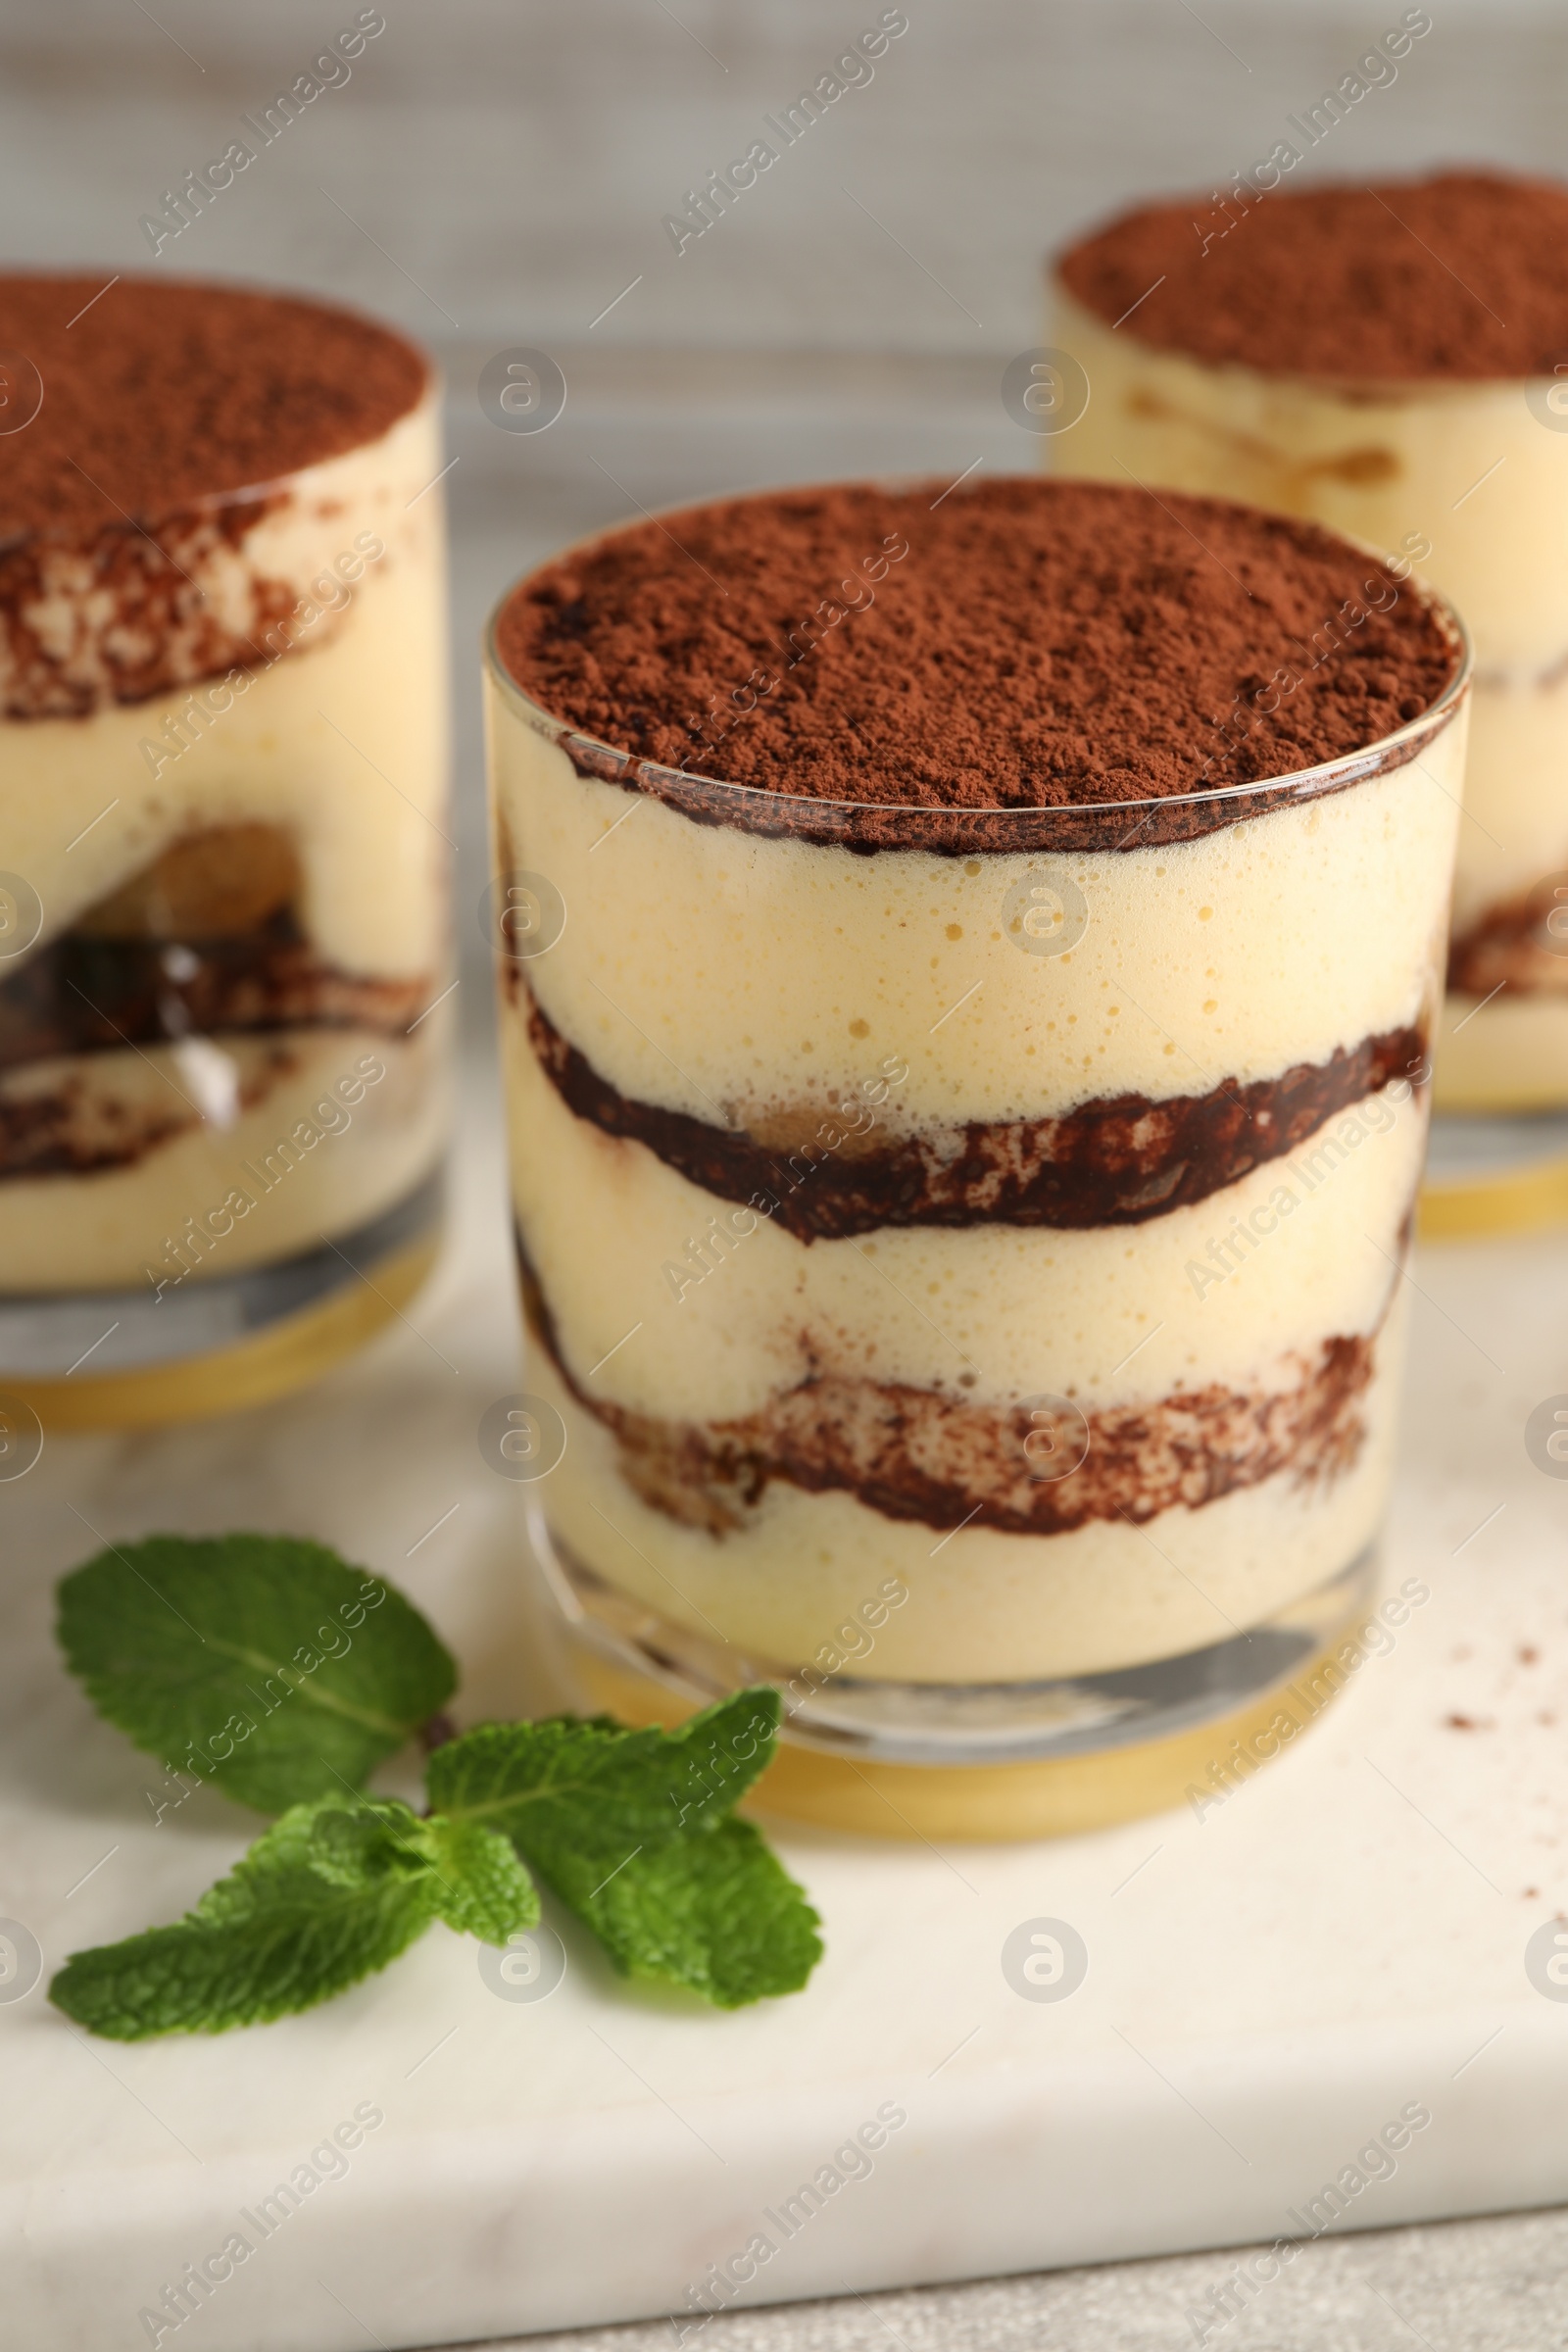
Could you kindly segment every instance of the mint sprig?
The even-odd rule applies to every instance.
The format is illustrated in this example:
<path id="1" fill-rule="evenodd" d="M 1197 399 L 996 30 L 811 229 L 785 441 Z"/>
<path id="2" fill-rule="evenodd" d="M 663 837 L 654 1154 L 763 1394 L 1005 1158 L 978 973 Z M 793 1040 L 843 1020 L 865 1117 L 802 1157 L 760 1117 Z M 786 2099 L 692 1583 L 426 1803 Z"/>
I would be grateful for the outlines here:
<path id="1" fill-rule="evenodd" d="M 420 1613 L 378 1578 L 348 1565 L 320 1544 L 283 1537 L 235 1535 L 205 1541 L 163 1536 L 106 1550 L 64 1579 L 59 1589 L 58 1639 L 101 1714 L 174 1771 L 216 1784 L 224 1794 L 267 1813 L 357 1787 L 451 1697 L 456 1665 Z"/>
<path id="2" fill-rule="evenodd" d="M 357 1785 L 450 1697 L 456 1670 L 429 1626 L 403 1596 L 318 1545 L 283 1538 L 241 1536 L 199 1542 L 166 1536 L 104 1553 L 62 1582 L 60 1627 L 65 1653 L 104 1714 L 156 1754 L 179 1744 L 208 1758 L 212 1785 L 244 1803 L 288 1808 L 183 1921 L 74 1955 L 52 1981 L 50 1999 L 88 2030 L 127 2041 L 175 2031 L 217 2032 L 308 2009 L 388 1964 L 434 1921 L 501 1946 L 540 1917 L 533 1872 L 599 1938 L 620 1974 L 680 1984 L 726 2008 L 802 1987 L 821 1954 L 816 1916 L 754 1827 L 731 1810 L 772 1757 L 780 1712 L 778 1691 L 764 1686 L 716 1703 L 673 1732 L 625 1728 L 607 1717 L 485 1725 L 437 1748 L 427 1768 L 431 1812 L 359 1793 Z M 241 1690 L 259 1703 L 253 1677 L 289 1654 L 299 1677 L 271 1713 L 255 1711 L 219 1756 L 209 1725 Z M 284 1646 L 311 1618 L 318 1620 L 315 1667 Z M 345 1648 L 330 1636 L 335 1623 L 352 1635 Z"/>
<path id="3" fill-rule="evenodd" d="M 731 1807 L 771 1758 L 781 1709 L 777 1690 L 761 1687 L 713 1705 L 674 1732 L 625 1729 L 605 1718 L 481 1727 L 435 1752 L 426 1777 L 432 1802 L 453 1817 L 501 1829 L 541 1880 L 600 1937 L 619 1973 L 685 1984 L 718 2006 L 733 2007 L 803 1986 L 821 1952 L 814 1914 L 754 1827 L 733 1817 Z"/>
<path id="4" fill-rule="evenodd" d="M 498 1944 L 538 1921 L 537 1891 L 503 1838 L 421 1818 L 400 1801 L 350 1797 L 294 1806 L 257 1841 L 231 1874 L 207 1891 L 184 1921 L 73 1956 L 52 1982 L 50 1998 L 73 2019 L 100 2034 L 128 2041 L 178 2030 L 217 2032 L 310 2008 L 390 1963 L 437 1917 Z"/>

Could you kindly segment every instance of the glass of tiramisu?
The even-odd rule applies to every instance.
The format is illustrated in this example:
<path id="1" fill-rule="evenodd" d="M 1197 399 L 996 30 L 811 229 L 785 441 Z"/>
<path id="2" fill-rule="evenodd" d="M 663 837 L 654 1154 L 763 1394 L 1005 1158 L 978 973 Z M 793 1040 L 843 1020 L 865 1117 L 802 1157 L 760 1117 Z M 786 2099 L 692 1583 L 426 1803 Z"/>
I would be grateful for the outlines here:
<path id="1" fill-rule="evenodd" d="M 1459 608 L 1475 645 L 1476 682 L 1444 1010 L 1436 1057 L 1434 1184 L 1425 1211 L 1441 1231 L 1568 1211 L 1568 185 L 1471 172 L 1375 185 L 1290 182 L 1310 139 L 1300 123 L 1298 139 L 1207 199 L 1144 206 L 1071 247 L 1055 265 L 1054 341 L 1059 374 L 1070 352 L 1077 399 L 1043 417 L 1052 464 L 1068 474 L 1233 496 L 1322 521 L 1379 549 L 1395 574 L 1424 573 Z M 1325 612 L 1305 654 L 1318 660 L 1350 624 Z"/>
<path id="2" fill-rule="evenodd" d="M 35 275 L 0 277 L 0 1392 L 23 1423 L 142 1422 L 247 1402 L 322 1370 L 408 1299 L 433 1253 L 444 1127 L 447 704 L 437 392 L 425 355 L 383 325 L 317 303 L 210 284 Z"/>
<path id="3" fill-rule="evenodd" d="M 822 1819 L 997 1835 L 1086 1825 L 1213 1787 L 1286 1744 L 1359 1657 L 1385 1493 L 1463 749 L 1466 671 L 1460 633 L 1441 603 L 1324 529 L 1213 501 L 1019 479 L 788 491 L 693 509 L 601 537 L 521 581 L 496 612 L 488 651 L 497 944 L 529 1373 L 494 1440 L 536 1503 L 533 1538 L 598 1694 L 652 1713 L 761 1678 L 785 1689 L 790 1743 L 773 1801 Z M 1355 631 L 1316 667 L 1299 651 L 1326 613 L 1355 609 Z"/>

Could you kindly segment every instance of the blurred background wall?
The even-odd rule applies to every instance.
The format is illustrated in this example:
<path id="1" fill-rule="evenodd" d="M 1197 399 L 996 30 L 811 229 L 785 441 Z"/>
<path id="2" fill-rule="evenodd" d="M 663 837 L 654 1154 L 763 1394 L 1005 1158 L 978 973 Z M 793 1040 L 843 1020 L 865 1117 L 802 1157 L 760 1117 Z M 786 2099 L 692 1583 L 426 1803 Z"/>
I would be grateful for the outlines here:
<path id="1" fill-rule="evenodd" d="M 1314 100 L 1402 10 L 1402 0 L 906 0 L 909 29 L 712 232 L 677 258 L 659 223 L 710 168 L 725 166 L 882 11 L 875 0 L 382 0 L 386 29 L 162 263 L 293 280 L 352 296 L 439 340 L 581 342 L 598 311 L 640 272 L 644 282 L 593 332 L 614 347 L 1008 353 L 1034 339 L 1036 261 L 1044 244 L 1138 191 L 1209 184 L 1280 137 L 1284 116 Z M 358 11 L 355 0 L 8 0 L 0 32 L 0 221 L 12 256 L 125 267 L 149 260 L 136 220 L 184 170 L 220 151 L 242 114 L 270 101 Z M 1433 29 L 1309 162 L 1307 169 L 1358 174 L 1472 156 L 1556 169 L 1568 147 L 1568 11 L 1548 0 L 1431 0 Z"/>
<path id="2" fill-rule="evenodd" d="M 362 17 L 356 0 L 5 0 L 0 12 L 0 238 L 11 262 L 233 275 L 310 287 L 386 314 L 437 348 L 449 373 L 463 889 L 476 896 L 482 873 L 475 642 L 483 614 L 508 579 L 568 538 L 645 508 L 738 487 L 851 472 L 1033 466 L 1038 445 L 1005 416 L 997 388 L 1007 358 L 1041 342 L 1040 256 L 1077 226 L 1147 191 L 1189 188 L 1201 197 L 1272 145 L 1405 11 L 1401 0 L 904 0 L 885 51 L 711 227 L 677 252 L 662 220 L 764 132 L 884 12 L 880 0 L 385 0 L 346 77 L 304 104 L 235 181 L 155 255 L 139 221 L 311 69 L 323 44 Z M 1558 0 L 1430 0 L 1431 30 L 1307 157 L 1298 175 L 1393 173 L 1464 159 L 1568 170 L 1568 9 Z M 483 361 L 503 347 L 544 347 L 565 371 L 567 408 L 547 433 L 497 431 L 474 397 Z"/>

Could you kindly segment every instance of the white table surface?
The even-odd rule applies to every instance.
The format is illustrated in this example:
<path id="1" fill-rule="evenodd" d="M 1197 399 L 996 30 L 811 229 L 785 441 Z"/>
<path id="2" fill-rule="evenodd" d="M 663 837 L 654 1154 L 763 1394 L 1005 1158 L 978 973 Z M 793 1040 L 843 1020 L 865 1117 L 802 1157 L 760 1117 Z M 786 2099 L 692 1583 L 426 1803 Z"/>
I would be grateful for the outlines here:
<path id="1" fill-rule="evenodd" d="M 1561 1309 L 1568 1242 L 1430 1252 L 1420 1263 L 1414 1370 L 1389 1573 L 1425 1579 L 1433 1597 L 1298 1746 L 1200 1822 L 1189 1811 L 1053 1845 L 940 1851 L 784 1830 L 780 1844 L 825 1917 L 828 1956 L 806 1995 L 728 2016 L 618 1986 L 566 1921 L 567 1980 L 537 2006 L 499 2001 L 479 1978 L 475 1947 L 438 1928 L 389 1972 L 308 2016 L 242 2034 L 125 2046 L 87 2041 L 34 1995 L 0 2009 L 0 2253 L 13 2341 L 76 2352 L 146 2342 L 136 2315 L 363 2100 L 387 2121 L 187 2326 L 208 2352 L 319 2352 L 437 2343 L 666 2314 L 885 2100 L 906 2109 L 907 2125 L 761 2272 L 757 2300 L 793 2300 L 1268 2239 L 1408 2101 L 1434 2120 L 1350 2210 L 1361 2229 L 1544 2203 L 1568 2196 L 1568 2008 L 1526 1981 L 1525 1940 L 1568 1899 L 1561 1777 L 1568 1686 L 1567 1489 L 1531 1465 L 1521 1436 L 1529 1409 L 1566 1381 Z M 0 1788 L 0 1909 L 30 1927 L 49 1959 L 176 1914 L 234 1858 L 250 1823 L 206 1791 L 155 1828 L 143 1792 L 159 1776 L 93 1715 L 51 1652 L 51 1584 L 99 1539 L 253 1524 L 311 1532 L 405 1584 L 464 1659 L 463 1717 L 537 1705 L 544 1687 L 522 1570 L 515 1490 L 487 1470 L 473 1435 L 484 1405 L 517 1384 L 496 1118 L 482 1065 L 468 1093 L 450 1252 L 409 1319 L 315 1391 L 247 1416 L 153 1436 L 58 1439 L 29 1477 L 0 1490 L 8 1607 Z M 821 2313 L 782 2338 L 715 2320 L 706 2344 L 950 2340 L 1002 2341 L 1097 2306 L 1105 2283 L 1087 2279 Z M 1213 2256 L 1133 2273 L 1102 2342 L 1192 2340 L 1184 2315 L 1228 2270 Z M 999 1965 L 1008 1931 L 1042 1914 L 1071 1921 L 1090 1947 L 1088 1981 L 1059 2004 L 1021 2000 Z M 1309 2284 L 1372 2312 L 1365 2258 L 1323 2244 L 1218 2341 L 1280 2343 Z"/>

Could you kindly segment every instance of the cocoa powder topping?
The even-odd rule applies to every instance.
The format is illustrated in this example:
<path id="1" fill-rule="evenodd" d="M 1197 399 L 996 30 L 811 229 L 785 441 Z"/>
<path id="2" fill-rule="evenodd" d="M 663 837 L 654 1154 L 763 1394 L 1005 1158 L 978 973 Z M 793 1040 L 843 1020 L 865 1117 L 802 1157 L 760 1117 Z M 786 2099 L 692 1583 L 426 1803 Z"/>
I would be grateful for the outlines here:
<path id="1" fill-rule="evenodd" d="M 514 589 L 497 621 L 497 650 L 509 674 L 554 717 L 635 758 L 801 799 L 959 809 L 1053 807 L 1191 793 L 1292 773 L 1369 746 L 1426 710 L 1453 676 L 1457 649 L 1443 614 L 1365 554 L 1317 526 L 1216 501 L 1116 486 L 1021 478 L 896 491 L 856 483 L 716 503 L 631 527 L 559 559 Z"/>
<path id="2" fill-rule="evenodd" d="M 392 330 L 353 314 L 301 299 L 199 282 L 122 276 L 104 291 L 110 271 L 88 276 L 0 274 L 0 354 L 6 355 L 7 401 L 25 408 L 42 382 L 42 402 L 29 422 L 6 436 L 0 478 L 0 541 L 35 533 L 90 534 L 125 520 L 156 521 L 197 501 L 264 484 L 374 440 L 419 401 L 429 377 L 423 355 Z"/>
<path id="3" fill-rule="evenodd" d="M 1140 207 L 1070 248 L 1057 267 L 1070 295 L 1130 339 L 1212 363 L 1238 363 L 1265 372 L 1354 381 L 1520 378 L 1551 373 L 1556 361 L 1568 358 L 1568 184 L 1492 172 L 1448 172 L 1416 181 L 1231 190 Z"/>

